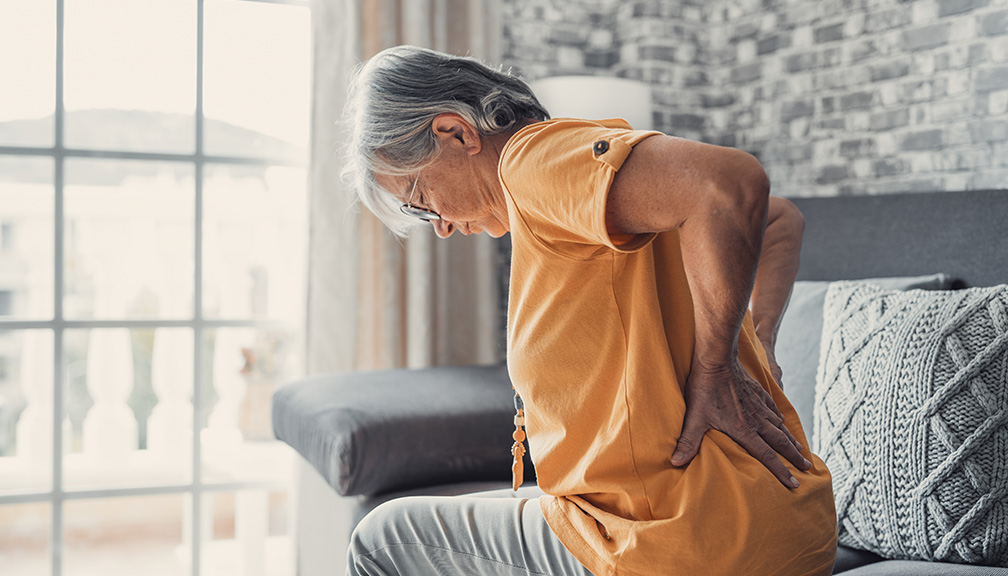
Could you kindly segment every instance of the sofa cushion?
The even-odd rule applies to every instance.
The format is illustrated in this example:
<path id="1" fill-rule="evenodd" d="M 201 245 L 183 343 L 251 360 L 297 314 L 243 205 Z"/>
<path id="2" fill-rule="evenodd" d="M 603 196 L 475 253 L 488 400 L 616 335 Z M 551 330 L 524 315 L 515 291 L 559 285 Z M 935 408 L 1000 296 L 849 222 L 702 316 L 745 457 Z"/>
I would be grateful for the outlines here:
<path id="1" fill-rule="evenodd" d="M 825 303 L 821 360 L 816 391 L 816 419 L 813 445 L 833 473 L 841 545 L 874 552 L 886 558 L 930 560 L 1008 566 L 1008 346 L 1008 286 L 949 291 L 888 291 L 870 284 L 842 282 L 829 287 Z"/>
<path id="2" fill-rule="evenodd" d="M 439 484 L 510 479 L 513 418 L 513 393 L 505 366 L 450 366 L 413 370 L 396 370 L 317 376 L 278 389 L 273 400 L 273 425 L 276 436 L 296 449 L 341 495 L 370 495 Z M 530 476 L 534 474 L 530 461 L 525 464 Z"/>
<path id="3" fill-rule="evenodd" d="M 833 573 L 848 576 L 1008 576 L 1008 569 L 995 567 L 919 561 L 889 560 L 870 564 L 847 571 Z"/>
<path id="4" fill-rule="evenodd" d="M 794 286 L 789 305 L 781 320 L 775 350 L 776 359 L 782 370 L 782 382 L 786 395 L 796 410 L 806 433 L 812 432 L 813 416 L 815 381 L 819 360 L 820 340 L 823 322 L 823 306 L 830 281 L 797 281 Z M 892 290 L 924 289 L 935 290 L 951 288 L 952 279 L 943 273 L 926 276 L 883 278 L 864 280 Z"/>
<path id="5" fill-rule="evenodd" d="M 881 557 L 873 553 L 861 550 L 849 548 L 841 545 L 838 547 L 833 569 L 834 574 L 844 573 L 850 570 L 885 560 Z"/>

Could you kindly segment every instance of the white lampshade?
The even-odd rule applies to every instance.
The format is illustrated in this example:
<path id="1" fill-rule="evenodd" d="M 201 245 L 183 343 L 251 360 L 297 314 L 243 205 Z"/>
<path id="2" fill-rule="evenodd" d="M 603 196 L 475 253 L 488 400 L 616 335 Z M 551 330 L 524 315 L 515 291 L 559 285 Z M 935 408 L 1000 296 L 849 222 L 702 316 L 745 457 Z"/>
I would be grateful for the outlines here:
<path id="1" fill-rule="evenodd" d="M 612 118 L 622 118 L 628 121 L 634 129 L 653 129 L 651 90 L 649 84 L 629 79 L 601 76 L 559 76 L 541 79 L 530 83 L 530 87 L 553 118 L 569 117 L 596 120 Z"/>

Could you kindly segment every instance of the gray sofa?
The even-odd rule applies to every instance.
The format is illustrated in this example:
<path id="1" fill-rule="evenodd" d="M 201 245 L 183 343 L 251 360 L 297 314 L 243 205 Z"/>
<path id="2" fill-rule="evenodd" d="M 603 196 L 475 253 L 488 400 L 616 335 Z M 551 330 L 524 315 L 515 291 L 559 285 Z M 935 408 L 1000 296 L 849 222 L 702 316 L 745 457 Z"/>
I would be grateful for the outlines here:
<path id="1" fill-rule="evenodd" d="M 341 573 L 349 530 L 376 504 L 406 494 L 457 494 L 508 486 L 510 475 L 510 438 L 513 412 L 511 387 L 504 366 L 450 366 L 425 369 L 313 376 L 279 390 L 272 401 L 275 434 L 305 457 L 299 534 L 301 574 Z M 818 282 L 848 279 L 913 277 L 944 273 L 921 280 L 935 288 L 1008 284 L 1008 191 L 969 191 L 956 193 L 901 194 L 884 196 L 794 199 L 807 220 L 799 276 L 803 291 Z M 881 575 L 1008 575 L 1008 569 L 958 564 L 884 559 L 874 554 L 840 546 L 834 572 L 852 576 Z M 816 344 L 808 350 L 777 351 L 785 371 L 784 388 L 801 417 L 811 437 L 815 380 L 809 375 L 816 365 Z M 788 340 L 785 330 L 795 330 L 790 341 L 808 345 L 808 337 L 801 332 L 816 333 L 823 321 L 799 306 L 789 312 L 780 339 Z M 530 480 L 535 478 L 532 465 L 527 461 Z"/>

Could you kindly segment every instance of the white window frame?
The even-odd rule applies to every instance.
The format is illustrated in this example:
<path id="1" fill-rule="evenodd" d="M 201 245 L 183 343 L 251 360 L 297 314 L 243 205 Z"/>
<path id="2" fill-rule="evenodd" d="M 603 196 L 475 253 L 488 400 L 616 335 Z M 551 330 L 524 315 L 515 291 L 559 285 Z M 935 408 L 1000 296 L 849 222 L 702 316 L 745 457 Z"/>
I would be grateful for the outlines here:
<path id="1" fill-rule="evenodd" d="M 203 178 L 205 164 L 307 167 L 307 156 L 302 163 L 279 159 L 238 156 L 212 156 L 204 153 L 203 73 L 204 51 L 204 0 L 197 1 L 196 68 L 195 151 L 190 154 L 158 153 L 67 148 L 64 144 L 64 0 L 56 0 L 54 141 L 52 147 L 0 146 L 0 157 L 18 156 L 54 159 L 54 287 L 53 318 L 49 320 L 15 320 L 0 318 L 0 330 L 46 330 L 53 334 L 53 412 L 51 489 L 0 495 L 0 506 L 33 503 L 51 503 L 49 553 L 52 576 L 63 576 L 62 551 L 64 547 L 64 503 L 70 501 L 117 497 L 181 494 L 191 496 L 191 519 L 201 519 L 204 511 L 203 497 L 219 492 L 235 492 L 239 499 L 243 491 L 287 492 L 290 515 L 296 510 L 291 480 L 281 479 L 204 483 L 200 435 L 206 407 L 202 405 L 204 332 L 220 328 L 247 328 L 303 330 L 303 317 L 296 326 L 284 321 L 212 319 L 203 317 L 202 289 L 203 273 Z M 64 161 L 73 158 L 88 158 L 159 161 L 188 164 L 194 166 L 195 206 L 195 255 L 193 318 L 184 320 L 152 319 L 130 320 L 124 319 L 74 320 L 65 318 L 63 308 L 64 276 Z M 193 389 L 192 480 L 187 484 L 145 485 L 141 487 L 115 487 L 81 490 L 66 490 L 64 484 L 64 452 L 62 427 L 66 411 L 66 388 L 64 337 L 66 331 L 97 328 L 153 329 L 158 328 L 188 328 L 193 330 Z M 201 568 L 201 544 L 208 537 L 200 521 L 188 521 L 185 536 L 192 558 L 191 575 L 199 576 Z M 310 0 L 237 0 L 247 2 L 310 7 Z M 293 539 L 295 521 L 292 517 L 288 523 L 288 532 Z M 280 458 L 287 458 L 282 446 L 275 454 Z"/>

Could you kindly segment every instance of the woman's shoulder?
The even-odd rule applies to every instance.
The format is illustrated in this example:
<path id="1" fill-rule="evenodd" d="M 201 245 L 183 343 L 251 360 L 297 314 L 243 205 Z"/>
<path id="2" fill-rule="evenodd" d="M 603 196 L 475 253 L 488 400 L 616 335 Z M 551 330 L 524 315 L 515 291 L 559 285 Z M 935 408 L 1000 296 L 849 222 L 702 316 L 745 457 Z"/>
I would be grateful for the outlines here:
<path id="1" fill-rule="evenodd" d="M 561 137 L 571 137 L 580 131 L 585 132 L 603 130 L 633 130 L 629 123 L 619 118 L 599 120 L 593 120 L 573 118 L 554 118 L 548 120 L 532 123 L 518 131 L 511 137 L 503 150 L 503 154 L 512 153 L 543 141 Z"/>
<path id="2" fill-rule="evenodd" d="M 548 172 L 555 170 L 565 173 L 575 166 L 582 165 L 585 161 L 597 156 L 596 143 L 621 135 L 633 134 L 633 128 L 623 119 L 591 120 L 569 118 L 556 118 L 528 125 L 513 135 L 502 150 L 498 170 L 503 182 L 519 182 L 531 179 L 542 182 L 543 178 L 549 179 Z"/>

